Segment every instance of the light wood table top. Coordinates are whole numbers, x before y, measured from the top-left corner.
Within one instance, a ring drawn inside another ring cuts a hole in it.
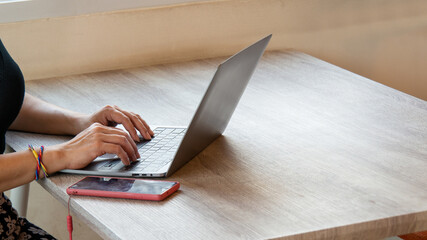
[[[181,190],[165,201],[157,202],[89,197],[73,197],[71,201],[72,213],[78,215],[105,239],[253,239],[279,238],[288,239],[374,239],[427,229],[427,102],[382,85],[302,53],[292,52],[269,52],[263,57],[224,134],[191,161],[168,179],[182,182]],[[107,104],[114,104],[141,114],[151,125],[188,125],[221,59],[210,59],[201,61],[148,67],[27,82],[27,92],[53,103],[77,111],[90,113]],[[7,143],[17,151],[25,149],[27,144],[41,145],[65,141],[68,137],[54,140],[52,136],[15,132],[7,132]],[[83,177],[78,175],[57,174],[39,183],[65,205],[68,198],[65,189]]]

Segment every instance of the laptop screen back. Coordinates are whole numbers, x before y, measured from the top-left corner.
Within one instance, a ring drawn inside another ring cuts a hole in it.
[[[271,34],[231,57],[219,66],[192,120],[176,154],[175,158],[168,171],[167,176],[169,176],[186,163],[193,158],[223,133],[254,71],[257,64],[272,36]]]

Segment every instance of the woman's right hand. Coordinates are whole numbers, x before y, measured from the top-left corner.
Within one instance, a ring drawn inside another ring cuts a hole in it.
[[[65,166],[66,169],[79,169],[85,167],[97,157],[109,153],[117,155],[125,165],[129,165],[132,161],[136,161],[140,156],[136,144],[129,135],[123,130],[117,128],[105,126],[99,123],[93,123],[91,126],[84,130],[69,141],[60,145],[59,146],[61,150],[62,159],[66,161]]]

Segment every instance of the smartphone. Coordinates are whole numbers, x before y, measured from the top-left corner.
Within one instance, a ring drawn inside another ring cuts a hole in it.
[[[174,181],[152,180],[139,179],[121,178],[90,176],[89,176],[67,188],[66,192],[70,195],[75,195],[96,196],[101,197],[124,198],[129,199],[148,200],[161,201],[179,189],[181,183]]]

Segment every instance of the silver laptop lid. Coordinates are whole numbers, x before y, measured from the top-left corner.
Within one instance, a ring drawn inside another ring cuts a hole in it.
[[[191,122],[172,163],[166,175],[169,176],[194,157],[223,133],[254,71],[256,66],[272,36],[271,34],[245,49],[231,57],[227,60],[220,64]]]

